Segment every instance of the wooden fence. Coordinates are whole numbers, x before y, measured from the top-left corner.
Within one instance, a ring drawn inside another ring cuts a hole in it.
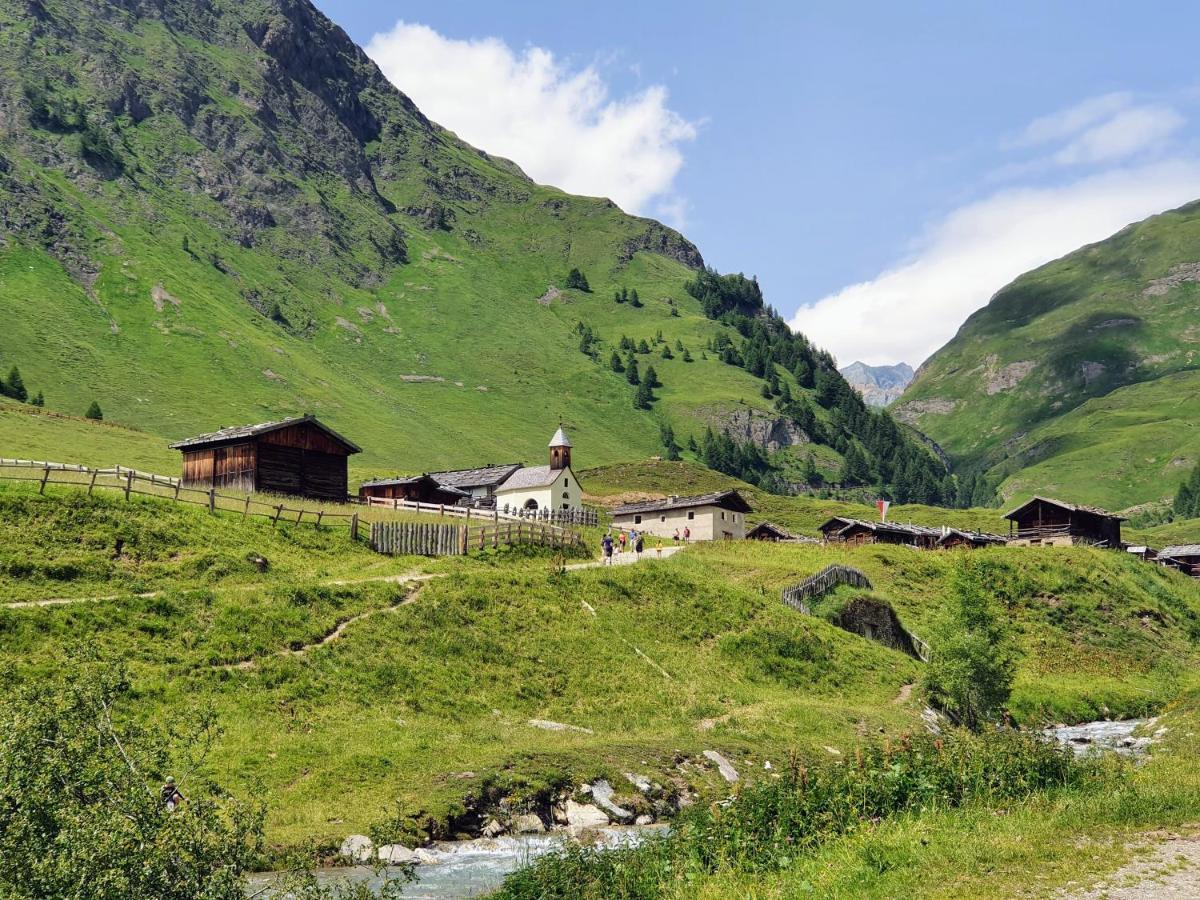
[[[473,549],[495,548],[517,544],[527,544],[566,548],[583,547],[582,537],[576,532],[545,523],[507,522],[474,527],[435,523],[377,522],[371,524],[370,545],[377,552],[392,555],[454,556],[464,554]]]
[[[827,567],[782,592],[782,601],[804,614],[812,614],[808,601],[844,584],[871,590],[872,585],[865,573],[851,567],[834,564]],[[929,662],[931,649],[927,642],[905,627],[905,633],[911,641],[918,658],[924,662]]]
[[[426,503],[397,498],[385,498],[367,497],[365,501],[365,506],[432,514],[445,518],[455,518],[467,521],[533,521],[557,524],[597,526],[599,522],[599,513],[593,509],[553,510],[518,510]]]
[[[127,501],[134,495],[147,496],[206,507],[210,513],[222,512],[269,518],[274,525],[284,521],[291,524],[334,525],[348,527],[351,539],[358,539],[359,513],[329,511],[322,509],[298,508],[255,498],[251,495],[226,493],[211,489],[184,487],[180,479],[147,473],[125,467],[99,468],[50,462],[0,458],[0,479],[39,483],[38,493],[44,493],[47,485],[65,485],[86,490],[90,496],[97,489],[121,492]]]

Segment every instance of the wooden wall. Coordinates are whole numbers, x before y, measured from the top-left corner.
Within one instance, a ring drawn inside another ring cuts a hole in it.
[[[336,441],[323,431],[309,424],[298,424],[266,433],[257,438],[260,444],[267,444],[334,455],[347,456],[351,453],[344,445]]]
[[[264,492],[288,494],[345,502],[348,490],[347,455],[262,443],[258,447],[257,490]]]
[[[250,492],[255,491],[257,458],[256,447],[253,441],[225,446],[184,452],[182,479],[186,487],[218,488]]]

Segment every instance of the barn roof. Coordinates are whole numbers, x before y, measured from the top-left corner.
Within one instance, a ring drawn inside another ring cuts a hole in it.
[[[411,485],[425,482],[430,483],[442,491],[463,496],[470,496],[467,492],[452,486],[440,483],[430,475],[425,474],[416,476],[397,476],[389,478],[381,478],[364,481],[360,487],[375,487],[388,486]]]
[[[746,533],[746,537],[750,538],[756,534],[762,532],[773,534],[782,540],[800,540],[811,541],[811,538],[802,538],[789,532],[785,529],[769,521],[763,521],[756,525]]]
[[[1029,500],[1003,516],[1007,519],[1012,519],[1034,503],[1041,502],[1073,512],[1082,512],[1106,518],[1110,518],[1120,521],[1126,521],[1125,517],[1111,513],[1101,508],[1079,504],[1074,504],[1039,496],[1035,496]]]
[[[548,465],[521,468],[512,473],[499,487],[498,491],[506,491],[516,489],[525,489],[545,487],[551,484],[555,481],[562,470],[553,469]]]
[[[980,532],[954,528],[946,528],[939,539],[939,543],[943,542],[955,535],[960,536],[974,543],[989,544],[1007,544],[1007,538],[992,533]]]
[[[489,465],[476,468],[429,473],[440,485],[466,489],[474,487],[496,487],[506,480],[512,473],[522,468],[522,463],[514,463],[499,465]]]
[[[1200,544],[1194,544],[1190,545],[1176,545],[1165,547],[1159,552],[1159,557],[1169,557],[1171,558],[1183,556],[1200,556]]]
[[[206,446],[229,443],[254,437],[297,425],[308,424],[322,431],[337,442],[342,444],[352,453],[361,452],[361,448],[318,420],[315,416],[307,414],[303,416],[287,418],[277,421],[224,428],[170,444],[169,448],[184,450],[195,449]]]
[[[687,497],[672,496],[662,500],[644,501],[625,504],[613,509],[612,514],[616,516],[648,512],[659,512],[677,509],[684,509],[710,505],[717,506],[737,512],[749,512],[753,510],[737,490],[732,490]]]

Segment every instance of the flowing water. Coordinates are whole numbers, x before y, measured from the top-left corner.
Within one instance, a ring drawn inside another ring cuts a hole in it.
[[[545,854],[559,848],[572,839],[566,832],[556,832],[551,834],[512,836],[456,842],[441,842],[426,848],[433,860],[415,866],[417,880],[404,886],[403,897],[418,900],[452,900],[479,896],[498,888],[507,874]],[[638,845],[650,835],[666,833],[666,826],[626,827],[613,826],[586,832],[588,844],[611,849]],[[323,883],[350,880],[377,887],[382,881],[371,867],[357,866],[317,871],[316,876]],[[270,884],[274,876],[268,872],[249,878],[248,893],[252,894]]]
[[[1155,738],[1148,736],[1134,737],[1133,732],[1143,725],[1153,724],[1153,720],[1139,719],[1114,721],[1103,720],[1068,726],[1057,726],[1045,729],[1043,734],[1069,747],[1079,756],[1109,751],[1128,756],[1142,756]]]

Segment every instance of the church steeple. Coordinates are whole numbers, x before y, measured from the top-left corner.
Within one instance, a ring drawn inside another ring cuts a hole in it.
[[[550,470],[559,470],[571,467],[571,452],[572,446],[565,433],[561,424],[549,444],[550,454]]]

